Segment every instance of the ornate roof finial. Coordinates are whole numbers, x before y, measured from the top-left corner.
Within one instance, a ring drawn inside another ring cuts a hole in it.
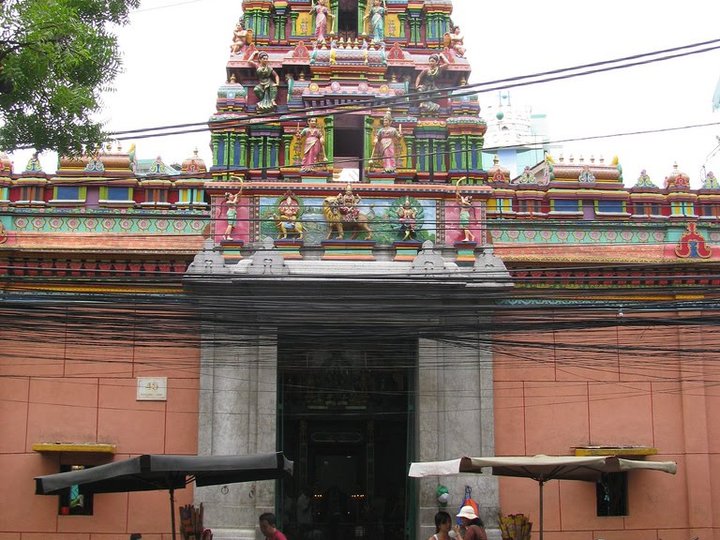
[[[677,162],[674,162],[673,167],[673,171],[665,179],[665,188],[677,191],[686,191],[690,189],[690,180],[688,175],[680,171]]]
[[[647,173],[645,169],[643,169],[640,174],[634,187],[637,188],[654,188],[656,187]]]
[[[596,178],[587,165],[584,165],[582,170],[578,178],[578,183],[588,184],[592,184],[596,182]]]
[[[712,171],[709,171],[706,176],[703,182],[702,189],[709,189],[716,190],[720,189],[720,183]]]

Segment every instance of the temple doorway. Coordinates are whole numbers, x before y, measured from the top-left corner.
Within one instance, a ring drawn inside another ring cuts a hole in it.
[[[346,41],[358,39],[358,4],[356,0],[340,0],[338,6],[338,35]]]
[[[362,178],[364,166],[363,160],[364,154],[364,139],[363,116],[344,115],[337,118],[334,126],[333,153],[334,159],[333,166],[334,172],[339,172],[339,176],[343,176],[341,181],[347,181],[349,177],[354,179],[349,181],[357,181]],[[343,175],[346,170],[348,174]]]
[[[414,507],[414,495],[408,491],[407,468],[412,458],[414,378],[418,347],[412,340],[372,339],[369,332],[365,338],[308,339],[297,336],[280,337],[278,348],[279,404],[278,432],[280,447],[295,464],[293,482],[283,481],[278,502],[281,512],[283,530],[290,540],[316,540],[355,539],[405,540],[414,528],[413,518],[406,509]]]

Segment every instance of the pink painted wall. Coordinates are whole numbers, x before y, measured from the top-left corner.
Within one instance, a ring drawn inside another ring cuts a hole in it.
[[[39,540],[48,538],[74,540],[127,540],[130,532],[140,532],[146,540],[170,539],[169,497],[166,491],[124,494],[102,494],[94,495],[94,516],[58,516],[58,497],[35,495],[33,477],[58,472],[61,464],[99,464],[147,453],[197,454],[199,346],[188,346],[187,340],[198,333],[190,330],[182,345],[174,346],[177,336],[148,336],[138,327],[120,330],[106,340],[98,340],[95,345],[77,343],[72,330],[40,338],[34,331],[0,330],[3,349],[0,373],[0,465],[6,476],[1,488],[0,540]],[[118,445],[115,457],[92,454],[38,453],[31,450],[34,442],[98,442]],[[167,402],[136,401],[136,380],[138,376],[168,376]],[[192,487],[176,492],[176,506],[192,503]]]
[[[577,330],[527,332],[501,335],[494,348],[495,404],[495,438],[497,455],[573,454],[573,447],[588,445],[640,445],[658,448],[658,454],[647,459],[677,461],[678,475],[649,472],[634,472],[629,475],[628,515],[623,517],[596,517],[595,484],[569,481],[551,481],[545,485],[545,540],[689,540],[698,535],[701,540],[720,540],[720,422],[720,392],[716,354],[720,340],[716,327],[695,327],[634,324],[632,315],[624,315],[618,326]],[[500,507],[504,514],[519,513],[530,515],[536,529],[538,516],[538,486],[533,480],[500,478]],[[541,316],[547,322],[560,317],[559,313],[545,312]],[[671,319],[677,316],[669,313],[653,317]]]

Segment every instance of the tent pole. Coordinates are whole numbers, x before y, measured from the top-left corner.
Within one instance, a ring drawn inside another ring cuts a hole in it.
[[[174,488],[170,487],[169,491],[170,497],[171,521],[171,536],[172,540],[176,540],[176,528],[175,524],[174,503]]]
[[[543,506],[544,498],[543,491],[544,485],[544,481],[540,479],[539,484],[539,540],[543,540],[544,529],[543,518],[543,513],[544,509]]]

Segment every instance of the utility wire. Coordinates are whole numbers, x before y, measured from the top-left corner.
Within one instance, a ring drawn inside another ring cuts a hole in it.
[[[585,64],[482,82],[457,86],[436,90],[412,92],[398,97],[382,99],[375,98],[357,101],[349,104],[336,104],[294,109],[281,113],[267,113],[254,115],[251,119],[236,122],[231,125],[239,127],[272,121],[281,121],[285,116],[289,120],[301,120],[311,116],[317,116],[317,111],[333,111],[333,114],[345,114],[368,110],[384,109],[390,106],[422,101],[431,97],[455,95],[459,97],[474,95],[533,84],[562,80],[592,74],[648,64],[711,51],[720,48],[720,38],[676,47]],[[202,126],[204,129],[171,132],[166,135],[200,132],[208,130],[207,122],[196,122],[110,132],[112,136],[124,135],[162,130],[196,127]],[[622,64],[626,61],[644,59],[645,60]],[[133,137],[115,137],[119,140],[125,140]],[[145,138],[151,135],[143,136],[135,138]]]
[[[267,167],[251,168],[239,165],[233,165],[229,167],[218,165],[216,169],[205,173],[186,173],[178,175],[166,174],[156,174],[138,177],[137,175],[124,177],[100,178],[82,177],[83,185],[91,185],[96,183],[105,185],[109,183],[140,179],[155,180],[165,179],[176,180],[203,178],[210,178],[238,173],[245,173],[250,170],[264,172],[278,170],[298,170],[298,164],[273,167]],[[650,129],[566,138],[544,140],[533,145],[547,145],[590,140],[595,140],[680,131],[716,126],[720,125],[720,121]],[[524,144],[508,145],[481,148],[481,152],[489,153],[508,149],[525,148]],[[475,170],[466,171],[453,169],[452,171],[438,172],[436,174],[446,174],[461,175],[469,173],[471,176],[479,172]],[[328,160],[318,163],[318,165],[335,165],[349,162],[346,156],[339,160]],[[441,152],[436,150],[428,159],[439,155],[448,156],[459,152],[455,150],[449,149]],[[417,157],[420,153],[406,153],[395,158],[400,161]],[[353,161],[367,163],[371,158],[358,157]],[[417,185],[429,187],[435,187],[431,184],[423,184],[416,183],[408,185]],[[344,184],[344,182],[334,182],[326,185],[328,186]],[[467,154],[471,151],[467,149],[458,153]],[[248,187],[259,185],[248,182]],[[589,164],[578,162],[578,166]],[[462,185],[461,189],[467,187]]]

